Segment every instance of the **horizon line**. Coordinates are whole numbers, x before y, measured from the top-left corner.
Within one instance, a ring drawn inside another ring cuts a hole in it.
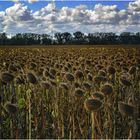
[[[53,2],[58,2],[56,1],[63,2],[71,1],[73,2],[76,1],[74,2],[79,1],[89,1],[102,2],[122,2],[120,1],[124,2],[122,1],[127,2],[133,2],[138,0],[39,0],[37,1],[33,1],[33,3],[40,2],[46,2],[44,1]],[[28,0],[18,0],[20,1],[17,0],[17,1],[18,2],[23,2],[21,1],[25,2],[28,2]],[[13,0],[0,0],[1,1],[5,1],[3,2],[7,1],[10,2],[8,1],[15,2],[17,2]]]

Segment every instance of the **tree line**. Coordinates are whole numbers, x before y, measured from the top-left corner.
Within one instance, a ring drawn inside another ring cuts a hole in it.
[[[72,34],[68,32],[60,33],[60,32],[53,34],[55,35],[44,34],[26,33],[19,33],[9,38],[6,33],[0,33],[0,45],[58,45],[66,45],[64,44],[73,45],[80,45],[84,44],[91,45],[99,45],[106,44],[104,45],[111,44],[140,44],[140,32],[134,33],[128,32],[124,32],[118,35],[114,33],[111,32],[107,33],[93,33],[85,34],[79,31],[76,32]]]

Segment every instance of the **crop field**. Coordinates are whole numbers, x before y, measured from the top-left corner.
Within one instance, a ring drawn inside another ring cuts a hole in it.
[[[89,47],[74,47],[66,46],[68,47],[24,48],[25,47],[17,48],[1,48],[0,51],[0,139],[8,138],[19,139],[80,139],[123,139],[140,138],[140,48],[136,47]]]

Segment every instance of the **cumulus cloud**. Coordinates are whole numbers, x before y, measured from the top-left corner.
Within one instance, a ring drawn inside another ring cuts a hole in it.
[[[81,5],[74,7],[63,7],[58,9],[55,4],[56,3],[50,3],[45,6],[39,10],[34,12],[28,8],[25,4],[17,2],[12,6],[8,8],[4,11],[0,11],[0,32],[4,31],[5,32],[10,33],[25,32],[46,33],[51,33],[53,29],[54,32],[60,31],[58,32],[63,32],[67,31],[72,32],[79,30],[80,30],[86,33],[93,32],[113,32],[134,31],[138,31],[140,28],[140,0],[135,0],[137,1],[131,2],[129,3],[126,9],[122,9],[120,10],[117,5],[109,5],[97,4],[92,8],[94,9],[90,9],[85,5]],[[27,0],[31,2],[30,3],[38,1],[36,0]]]
[[[43,13],[48,12],[52,12],[56,10],[56,7],[54,3],[49,3],[48,5],[41,9],[42,14]]]
[[[24,0],[27,1],[30,3],[34,3],[40,1],[38,0]],[[18,3],[21,1],[24,1],[22,0],[12,0],[13,2]]]
[[[16,3],[20,2],[20,0],[11,0]]]
[[[136,0],[135,2],[130,2],[128,6],[128,8],[130,11],[134,11],[132,10],[136,11],[140,11],[140,0]]]
[[[29,25],[35,22],[33,18],[32,13],[28,8],[28,7],[23,4],[19,3],[15,3],[13,6],[8,8],[4,11],[2,15],[2,19],[1,24],[2,24],[3,32],[11,33],[22,32],[26,31],[28,29]]]
[[[2,23],[4,19],[5,13],[4,12],[0,12],[0,31],[1,33],[3,31],[3,27]]]
[[[40,1],[38,0],[28,0],[29,3],[34,3]]]
[[[29,7],[22,5],[24,4],[18,3],[15,4],[15,5],[11,7],[6,9],[5,12],[5,18],[8,18],[6,19],[10,18],[11,20],[20,21],[25,21],[33,19],[32,18],[31,11],[27,8]]]

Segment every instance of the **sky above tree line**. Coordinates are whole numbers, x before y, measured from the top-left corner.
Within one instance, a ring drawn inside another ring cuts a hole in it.
[[[80,31],[85,33],[104,32],[113,32],[117,33],[126,32],[136,32],[140,31],[140,0],[82,0],[77,1],[75,0],[55,0],[51,1],[47,0],[0,0],[0,32],[4,32],[8,34],[12,34],[28,32],[43,34],[43,33],[50,34],[56,32],[71,32]]]

